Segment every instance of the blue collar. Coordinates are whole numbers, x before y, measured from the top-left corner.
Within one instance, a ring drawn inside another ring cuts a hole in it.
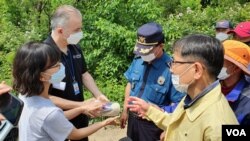
[[[219,83],[218,79],[217,81],[214,82],[207,87],[199,94],[192,100],[190,96],[188,94],[185,98],[184,103],[184,109],[186,109],[190,107],[201,98],[205,95],[211,90],[216,87]]]
[[[241,93],[244,88],[246,83],[247,83],[245,79],[243,78],[242,78],[233,89],[230,93],[226,95],[227,100],[231,102],[232,102],[236,101],[239,97]]]

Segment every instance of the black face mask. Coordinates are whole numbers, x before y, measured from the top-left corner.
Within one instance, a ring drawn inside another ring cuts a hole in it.
[[[247,44],[250,48],[250,41],[246,42],[243,43]]]

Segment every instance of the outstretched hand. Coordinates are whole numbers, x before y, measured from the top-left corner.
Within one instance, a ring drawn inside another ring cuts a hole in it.
[[[142,99],[135,97],[130,96],[130,98],[129,96],[127,103],[128,101],[127,107],[129,110],[138,114],[138,116],[143,117],[145,117],[145,115],[150,105],[150,104],[145,101]]]
[[[102,121],[104,125],[104,126],[109,125],[119,125],[119,116],[115,116],[117,117],[112,117],[108,118],[103,121]]]

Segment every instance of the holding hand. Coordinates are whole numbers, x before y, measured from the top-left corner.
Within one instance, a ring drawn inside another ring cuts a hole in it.
[[[12,90],[12,88],[10,86],[6,85],[4,81],[2,81],[0,85],[0,95],[8,92]]]
[[[164,141],[165,137],[166,131],[163,131],[160,136],[160,141]]]
[[[128,117],[128,113],[126,109],[128,108],[126,107],[124,107],[124,109],[121,115],[120,120],[120,125],[121,129],[124,129],[127,123]]]
[[[104,103],[106,103],[110,101],[104,94],[102,94],[97,97],[95,98],[98,100]]]
[[[0,113],[0,122],[5,119],[3,115]]]
[[[83,113],[84,114],[85,114],[91,117],[92,118],[93,118],[97,117],[101,115],[102,107],[103,107],[103,103],[98,100],[97,101],[94,97],[93,99],[87,100],[86,104],[85,102],[83,106],[82,105]]]

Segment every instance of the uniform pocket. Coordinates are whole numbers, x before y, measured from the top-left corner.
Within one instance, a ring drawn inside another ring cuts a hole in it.
[[[158,103],[162,103],[165,99],[166,95],[167,87],[158,84],[154,84],[150,86],[152,93],[147,93],[147,99],[151,101],[149,102]]]

